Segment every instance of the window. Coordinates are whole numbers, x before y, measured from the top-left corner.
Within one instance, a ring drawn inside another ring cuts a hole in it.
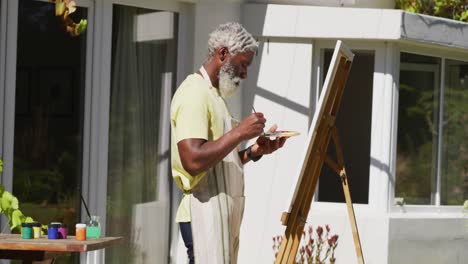
[[[69,232],[74,235],[73,225],[80,220],[80,198],[83,151],[83,126],[85,81],[87,45],[87,35],[83,34],[78,37],[71,37],[65,30],[55,15],[55,5],[50,2],[21,0],[18,4],[17,52],[14,143],[13,191],[20,201],[22,211],[44,225],[57,220],[65,223],[70,227]],[[78,6],[74,18],[88,18],[88,8]],[[74,254],[72,259],[68,258],[67,263],[78,262],[79,254]]]
[[[461,205],[468,196],[468,145],[465,141],[468,125],[468,63],[464,62],[407,53],[401,53],[399,97],[396,182],[395,197],[402,197],[406,204],[423,205]]]
[[[369,191],[370,145],[371,125],[373,80],[374,66],[374,51],[353,51],[355,56],[349,77],[346,86],[337,118],[337,125],[350,187],[351,196],[354,203],[360,203],[367,204]],[[324,163],[319,180],[318,200],[329,202],[345,202],[344,196],[339,176]],[[333,50],[326,50],[324,54],[324,65],[323,80],[325,78],[333,52]],[[330,143],[328,152],[332,158],[335,156],[333,143]]]

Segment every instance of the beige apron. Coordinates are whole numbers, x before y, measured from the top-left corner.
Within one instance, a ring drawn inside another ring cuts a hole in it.
[[[192,191],[190,196],[191,214],[192,221],[191,223],[194,247],[195,263],[200,264],[233,264],[237,263],[237,257],[239,246],[239,239],[240,225],[242,220],[244,208],[244,183],[243,166],[238,154],[239,149],[235,149],[220,162],[208,171],[204,177]],[[235,121],[231,118],[224,119],[224,134],[232,129]]]

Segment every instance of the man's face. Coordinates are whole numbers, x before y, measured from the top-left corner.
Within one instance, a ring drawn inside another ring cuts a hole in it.
[[[238,89],[241,83],[241,81],[247,78],[247,71],[253,59],[254,53],[255,52],[250,51],[239,53],[231,57],[229,56],[225,63],[222,66],[219,72],[219,86],[221,94],[225,98],[233,95]]]

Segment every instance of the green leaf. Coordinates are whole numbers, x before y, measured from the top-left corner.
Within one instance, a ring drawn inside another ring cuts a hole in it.
[[[2,194],[2,199],[3,199],[11,203],[14,197],[10,192],[6,191]]]
[[[416,13],[416,9],[413,7],[409,7],[405,10],[409,12]]]
[[[79,27],[78,31],[80,35],[82,33],[86,30],[87,26],[87,20],[85,19],[81,19],[78,26]]]
[[[13,196],[11,203],[11,208],[14,209],[19,209],[19,202],[17,198]]]
[[[30,223],[35,222],[33,218],[29,217],[26,217],[24,222],[26,223]]]
[[[5,211],[6,211],[12,207],[12,202],[14,198],[14,196],[10,193],[6,191],[5,190],[0,198],[0,207]]]
[[[26,218],[21,211],[17,210],[14,210],[11,217],[11,227],[10,225],[11,230],[16,229],[14,228],[20,227],[23,222],[24,222]]]
[[[464,11],[463,11],[460,16],[459,20],[461,21],[468,22],[468,9]]]

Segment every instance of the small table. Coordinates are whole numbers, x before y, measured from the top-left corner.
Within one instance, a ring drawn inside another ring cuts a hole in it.
[[[57,257],[70,255],[73,252],[85,252],[102,249],[109,247],[122,242],[123,237],[111,237],[95,238],[84,241],[77,241],[74,236],[68,236],[67,239],[49,239],[45,238],[33,239],[22,239],[20,235],[16,234],[0,234],[0,259],[18,259],[23,260],[23,263],[33,263],[33,261],[49,261]]]

